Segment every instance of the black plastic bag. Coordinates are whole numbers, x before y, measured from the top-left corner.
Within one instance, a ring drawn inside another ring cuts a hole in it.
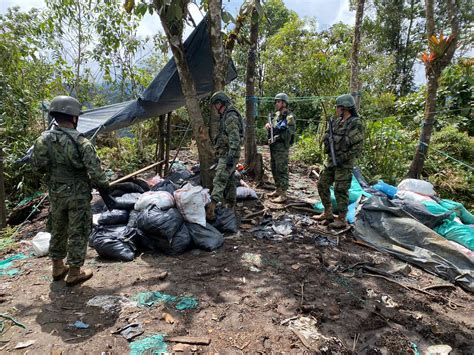
[[[150,236],[159,236],[172,238],[179,229],[183,223],[183,219],[177,208],[171,208],[166,211],[163,211],[155,206],[151,206],[143,211],[139,216],[137,222],[137,226],[141,232]]]
[[[121,225],[99,225],[94,230],[90,236],[89,241],[89,245],[96,250],[99,255],[104,258],[125,261],[130,261],[134,260],[137,249],[134,240],[136,236],[136,232],[134,229]]]
[[[190,171],[186,170],[179,170],[181,171],[176,171],[171,173],[168,177],[168,179],[174,183],[179,185],[181,186],[187,180],[193,176],[193,175]]]
[[[107,211],[101,214],[98,220],[98,224],[101,225],[121,225],[126,224],[129,219],[129,212],[126,210],[119,210],[113,209],[115,210]]]
[[[137,221],[139,216],[141,212],[140,211],[132,210],[129,215],[128,220],[127,226],[130,228],[136,228],[137,226]]]
[[[128,181],[130,182],[125,182],[117,183],[111,186],[110,188],[112,191],[117,190],[121,190],[125,192],[126,193],[144,193],[145,191],[142,187],[134,182]]]
[[[169,180],[166,179],[166,180],[161,181],[157,184],[153,186],[151,190],[154,191],[164,191],[169,192],[172,196],[177,189],[177,188],[174,184],[174,183]]]
[[[149,191],[150,191],[150,187],[147,182],[143,179],[139,178],[132,178],[130,181],[139,186],[143,189],[144,192]]]
[[[449,211],[442,214],[434,214],[428,211],[428,209],[421,203],[413,201],[406,200],[392,199],[393,204],[401,208],[405,212],[412,217],[418,221],[431,229],[433,229],[437,226],[444,222],[445,219],[449,218],[453,211]]]
[[[134,206],[138,199],[141,195],[140,193],[127,193],[122,196],[118,197],[115,198],[115,209],[125,210],[129,210],[129,211],[134,209]]]
[[[234,233],[238,232],[237,219],[233,210],[228,208],[221,207],[216,209],[216,218],[214,222],[212,222],[212,226],[218,230],[223,233],[227,232]]]
[[[137,220],[137,225],[139,229],[139,234],[138,242],[140,248],[146,251],[161,251],[169,255],[177,255],[182,253],[188,249],[192,242],[191,237],[184,223],[182,216],[176,208],[172,208],[164,211],[155,206],[152,206],[143,211],[139,216]]]
[[[216,229],[212,225],[208,224],[204,227],[198,224],[192,223],[186,223],[186,225],[192,238],[194,244],[200,249],[211,251],[216,249],[223,245],[224,239],[223,235]]]

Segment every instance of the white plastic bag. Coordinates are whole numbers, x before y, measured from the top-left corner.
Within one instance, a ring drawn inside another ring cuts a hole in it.
[[[257,193],[253,189],[249,187],[239,186],[236,191],[236,196],[237,200],[256,199],[258,198]]]
[[[175,202],[174,198],[169,192],[163,191],[150,191],[141,195],[137,202],[135,204],[134,209],[139,211],[143,210],[152,205],[154,205],[161,209],[168,209],[174,206]]]
[[[410,191],[402,190],[398,190],[395,196],[397,198],[401,200],[405,200],[414,202],[421,203],[425,201],[433,201],[431,197]]]
[[[398,186],[397,185],[398,190],[410,191],[413,192],[427,196],[431,196],[435,195],[435,192],[432,184],[429,182],[423,180],[415,179],[405,179],[401,182],[400,182]]]
[[[50,241],[51,237],[51,234],[47,232],[40,232],[36,234],[36,235],[32,240],[32,245],[34,252],[34,254],[38,257],[46,256],[48,254]]]
[[[193,186],[188,183],[182,188],[174,192],[174,196],[176,204],[184,219],[186,221],[190,223],[196,223],[204,227],[206,226],[206,219],[205,206],[209,201],[208,192],[200,186]]]

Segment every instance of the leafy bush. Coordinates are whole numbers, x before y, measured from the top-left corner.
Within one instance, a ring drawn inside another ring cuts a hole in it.
[[[324,156],[321,144],[320,143],[318,137],[315,133],[303,133],[299,138],[294,148],[294,154],[291,155],[291,159],[293,160],[302,162],[306,164],[320,164],[323,162]]]
[[[447,157],[446,154],[458,160],[471,164],[474,160],[474,138],[464,132],[460,132],[455,126],[448,126],[438,131],[434,132],[429,149],[429,154],[424,167],[424,172],[428,177],[429,181],[433,183],[438,194],[444,198],[454,199],[465,204],[468,207],[474,207],[474,172],[462,164],[457,163],[453,160]]]

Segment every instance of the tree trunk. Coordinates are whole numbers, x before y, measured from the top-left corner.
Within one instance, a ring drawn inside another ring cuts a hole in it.
[[[185,98],[185,102],[189,118],[190,118],[194,137],[197,144],[200,166],[202,186],[211,188],[212,182],[209,168],[211,167],[213,160],[213,151],[208,130],[204,122],[203,116],[200,107],[194,82],[190,72],[189,66],[186,58],[182,39],[171,33],[167,19],[165,14],[161,11],[160,16],[161,22],[171,48],[180,79],[182,92]]]
[[[420,137],[419,143],[416,149],[415,155],[412,162],[408,176],[414,178],[419,178],[423,169],[424,163],[427,155],[428,147],[432,133],[435,116],[436,102],[436,98],[438,86],[438,78],[435,74],[428,76],[427,91],[427,97],[425,105],[424,120]]]
[[[361,29],[364,10],[364,6],[365,0],[358,0],[356,12],[356,18],[355,22],[353,43],[352,47],[351,60],[351,70],[350,89],[351,93],[354,97],[356,105],[356,110],[359,110],[360,106],[360,88],[361,86],[359,80],[359,51],[361,35]]]
[[[159,118],[159,128],[158,147],[157,161],[163,161],[165,157],[165,115],[160,115]],[[163,164],[158,165],[158,171],[157,171],[160,176],[163,176]]]
[[[213,59],[213,88],[214,92],[224,90],[226,74],[226,57],[223,42],[221,25],[222,21],[222,0],[209,0],[209,32],[211,48]],[[211,110],[211,115],[209,125],[211,139],[214,140],[218,132],[220,115],[215,110]]]
[[[407,66],[410,41],[411,32],[415,16],[414,10],[415,0],[411,0],[410,5],[410,17],[409,24],[407,32],[407,36],[404,50],[404,54],[401,66],[401,74],[402,76],[400,84],[400,96],[406,96],[410,90],[409,73],[411,70],[411,66]]]
[[[424,122],[421,131],[419,143],[416,149],[415,154],[408,173],[408,177],[419,178],[422,173],[434,124],[436,107],[436,100],[438,85],[438,81],[443,69],[450,63],[454,54],[457,43],[459,30],[459,24],[456,16],[457,12],[455,0],[447,0],[448,16],[451,26],[451,34],[454,38],[443,55],[439,58],[425,63],[425,68],[427,80],[427,96],[425,105]],[[426,8],[427,34],[428,39],[435,34],[434,0],[426,0],[425,3]]]
[[[254,178],[257,183],[261,182],[263,177],[263,160],[261,154],[257,154],[257,149],[255,129],[255,119],[256,115],[255,106],[255,88],[257,44],[258,42],[259,18],[257,10],[255,8],[252,12],[250,31],[250,48],[249,46],[246,74],[246,114],[245,147],[245,163],[248,173]]]
[[[0,228],[4,228],[6,225],[6,214],[5,193],[4,178],[3,157],[3,150],[0,146]]]
[[[164,173],[166,177],[169,173],[169,161],[170,153],[171,133],[171,120],[172,114],[170,111],[167,115],[166,130],[166,143],[165,162],[165,168]]]

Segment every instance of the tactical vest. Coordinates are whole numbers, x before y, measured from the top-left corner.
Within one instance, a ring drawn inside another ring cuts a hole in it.
[[[56,129],[47,131],[44,138],[48,151],[48,172],[51,182],[62,183],[72,183],[80,180],[82,181],[89,180],[87,172],[82,160],[82,155],[80,151],[79,146],[75,138],[67,132],[57,127]],[[66,136],[72,144],[77,155],[78,161],[74,161],[68,157],[60,141],[61,136]]]

